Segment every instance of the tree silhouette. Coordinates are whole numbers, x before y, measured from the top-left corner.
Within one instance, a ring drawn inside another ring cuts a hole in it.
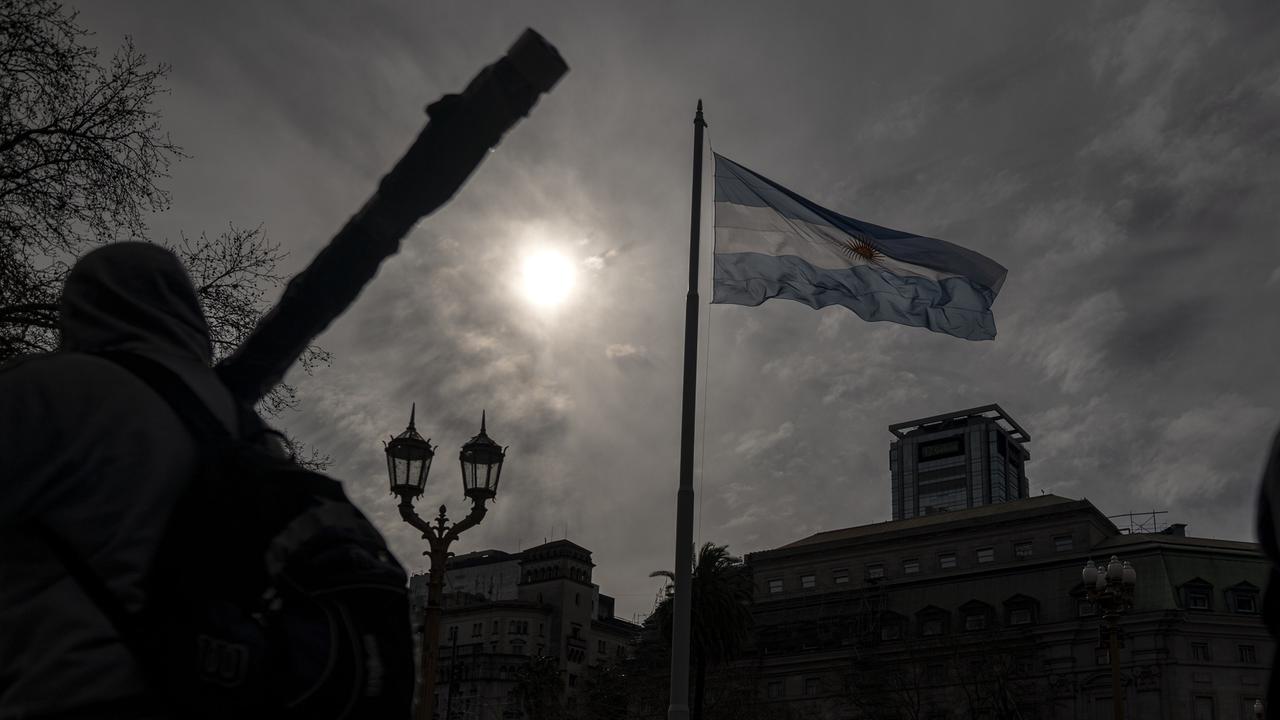
[[[529,720],[559,720],[563,715],[562,705],[563,685],[558,659],[552,657],[539,655],[531,658],[516,674],[516,694],[522,709]]]
[[[99,64],[98,51],[84,43],[90,33],[76,24],[76,15],[52,0],[0,0],[0,363],[21,354],[51,351],[57,345],[57,299],[67,272],[78,256],[100,245],[117,239],[146,239],[145,215],[168,208],[170,195],[160,184],[173,161],[185,156],[162,129],[156,103],[169,67],[152,63],[126,38],[107,64]],[[286,254],[257,229],[230,227],[223,233],[168,243],[191,273],[209,323],[217,360],[239,344],[265,310],[264,293],[285,281],[276,268]],[[273,417],[297,405],[293,387],[281,384],[258,408]],[[307,371],[330,360],[327,352],[312,346],[300,360]]]
[[[751,606],[753,590],[750,569],[737,557],[730,555],[727,547],[709,542],[700,547],[692,573],[691,659],[694,676],[694,695],[691,710],[692,720],[703,720],[707,672],[710,666],[726,663],[739,655],[751,636],[752,626]],[[673,598],[670,593],[656,607],[653,618],[665,637],[670,637]],[[674,582],[674,573],[665,570],[652,573],[650,577],[663,577]]]

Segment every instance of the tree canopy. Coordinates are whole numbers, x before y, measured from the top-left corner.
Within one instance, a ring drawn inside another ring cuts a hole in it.
[[[122,239],[147,239],[147,217],[170,207],[170,194],[162,185],[173,162],[186,156],[162,128],[158,101],[166,92],[167,65],[150,62],[127,37],[108,61],[101,63],[98,50],[86,43],[91,34],[76,23],[77,15],[53,0],[0,0],[0,363],[17,355],[50,351],[57,346],[57,299],[67,272],[78,256],[104,243]],[[216,359],[228,354],[251,331],[266,308],[265,294],[285,281],[277,268],[285,255],[279,244],[269,241],[260,228],[229,227],[223,232],[161,243],[177,254],[191,274],[209,323]],[[273,417],[297,405],[294,388],[281,384],[258,407]],[[300,361],[307,371],[331,359],[324,350],[312,346]]]

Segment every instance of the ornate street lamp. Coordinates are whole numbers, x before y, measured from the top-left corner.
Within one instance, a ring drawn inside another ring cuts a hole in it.
[[[391,492],[401,498],[402,502],[410,502],[421,495],[424,491],[435,448],[415,430],[416,402],[412,407],[408,428],[388,442],[385,448]]]
[[[460,463],[463,477],[464,493],[468,498],[483,500],[495,498],[505,456],[505,448],[499,446],[486,433],[486,414],[482,410],[482,424],[480,432],[464,445],[460,453]]]
[[[1124,715],[1120,681],[1118,620],[1121,613],[1132,607],[1136,583],[1136,571],[1128,561],[1121,562],[1114,554],[1105,567],[1098,567],[1090,560],[1082,570],[1082,579],[1090,601],[1103,612],[1104,624],[1101,628],[1100,647],[1106,647],[1109,651],[1112,680],[1113,716],[1115,720],[1123,720]]]
[[[464,531],[480,523],[487,511],[484,503],[495,498],[506,450],[487,436],[486,417],[482,411],[481,431],[463,446],[459,455],[463,478],[464,495],[473,503],[470,512],[463,520],[451,524],[446,516],[446,507],[441,505],[437,516],[430,523],[417,515],[412,503],[423,494],[435,448],[415,430],[416,403],[406,430],[385,444],[391,492],[399,497],[399,510],[403,520],[423,533],[429,549],[423,553],[429,557],[428,589],[421,662],[422,682],[416,714],[417,720],[432,720],[439,648],[439,629],[443,588],[450,546]]]

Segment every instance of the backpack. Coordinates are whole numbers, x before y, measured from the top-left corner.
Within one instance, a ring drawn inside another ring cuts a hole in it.
[[[382,536],[348,499],[338,482],[269,452],[261,444],[232,436],[178,375],[156,361],[129,353],[100,353],[144,381],[177,412],[199,443],[199,470],[175,508],[146,583],[147,606],[139,613],[129,613],[78,553],[61,540],[44,533],[72,575],[115,626],[175,718],[409,718],[415,676],[405,571],[390,553]],[[249,410],[247,420],[263,425]]]

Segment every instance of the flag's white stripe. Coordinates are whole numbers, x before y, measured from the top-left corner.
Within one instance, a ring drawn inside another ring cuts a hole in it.
[[[774,256],[792,255],[801,258],[817,267],[835,269],[864,265],[881,267],[896,275],[916,275],[937,281],[956,275],[901,261],[882,255],[871,261],[854,254],[841,253],[840,247],[845,243],[856,240],[842,230],[828,225],[786,217],[771,207],[747,206],[724,202],[715,202],[715,252],[720,253],[752,252]]]

